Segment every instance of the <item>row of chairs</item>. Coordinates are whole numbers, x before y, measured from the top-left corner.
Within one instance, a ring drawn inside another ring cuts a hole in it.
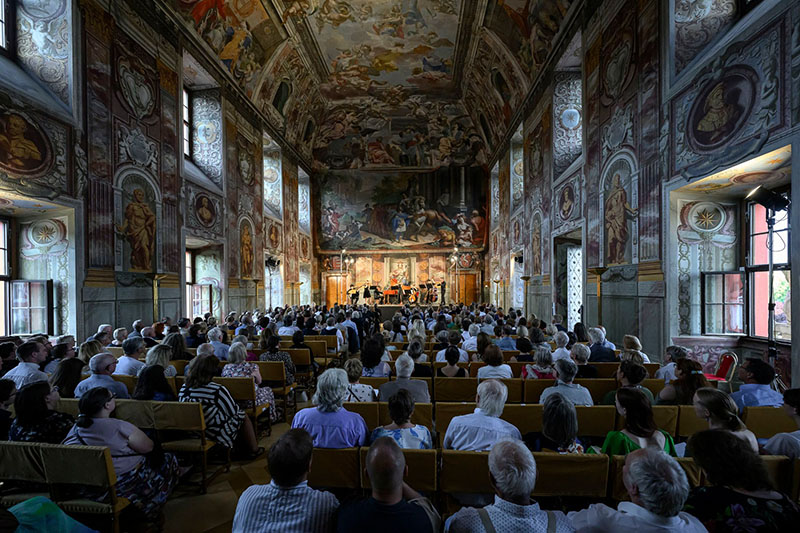
[[[628,499],[627,492],[621,479],[625,456],[533,453],[537,467],[537,481],[532,497],[570,497]],[[466,493],[491,494],[493,490],[489,479],[488,452],[469,452],[450,450],[415,450],[405,449],[404,453],[408,469],[407,483],[415,489],[427,493],[437,492],[443,497],[449,494]],[[371,489],[365,470],[368,447],[342,449],[314,449],[308,482],[311,487],[335,489]],[[794,461],[784,456],[763,456],[771,479],[778,490],[797,497],[800,484],[800,461]],[[685,471],[691,487],[708,484],[704,474],[691,458],[677,458]]]
[[[415,424],[423,425],[442,439],[454,417],[472,413],[476,407],[476,403],[460,402],[416,403],[411,421]],[[697,416],[693,406],[653,406],[653,412],[656,425],[674,437],[684,439],[699,431],[708,429],[708,421]],[[579,436],[604,438],[611,430],[621,430],[624,426],[624,417],[618,414],[614,406],[576,406]],[[757,438],[769,438],[778,433],[796,431],[795,423],[779,409],[768,407],[746,407],[743,416],[744,422]],[[500,418],[514,425],[523,434],[542,431],[543,405],[507,404]],[[345,410],[357,413],[363,417],[370,431],[378,427],[392,423],[387,403],[383,402],[344,403]]]
[[[597,378],[614,378],[620,363],[615,363],[605,362],[603,363],[591,363],[597,370]],[[460,362],[456,365],[467,370],[468,370],[470,377],[477,377],[479,369],[487,364],[479,360],[479,362]],[[511,368],[514,377],[521,377],[522,369],[527,365],[533,364],[532,363],[520,362],[506,362]],[[428,361],[415,364],[431,366],[434,372],[438,369],[447,365],[446,362]],[[647,371],[649,376],[655,376],[655,374],[660,367],[658,363],[648,363],[644,365]],[[389,361],[388,363],[392,369],[394,374],[396,361]]]
[[[474,401],[477,392],[478,380],[473,378],[461,378],[435,377],[433,378],[411,378],[426,382],[432,399],[436,402],[465,402]],[[556,382],[552,379],[528,379],[513,378],[500,380],[508,387],[508,394],[507,403],[538,403],[544,389],[553,386]],[[580,384],[588,389],[595,403],[599,403],[605,394],[618,388],[618,383],[613,379],[592,378],[575,380],[575,384]],[[665,382],[660,379],[645,379],[641,385],[647,388],[656,396],[665,387]],[[359,383],[368,384],[376,388],[394,378],[361,377]]]

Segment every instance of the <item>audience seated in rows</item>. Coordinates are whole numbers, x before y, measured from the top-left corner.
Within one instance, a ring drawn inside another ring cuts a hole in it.
[[[370,436],[370,443],[382,437],[389,437],[395,440],[402,449],[432,449],[432,439],[429,429],[423,425],[418,425],[411,422],[414,411],[415,401],[410,391],[401,387],[395,394],[388,398],[388,411],[393,423],[375,429]]]
[[[209,439],[231,450],[236,443],[243,458],[252,460],[262,454],[264,450],[258,444],[252,423],[245,413],[237,404],[224,386],[212,381],[219,368],[219,360],[213,355],[198,355],[187,365],[185,382],[179,391],[178,398],[180,402],[199,402],[202,406],[206,427],[206,433]]]
[[[54,386],[58,387],[60,397],[65,398],[75,398],[75,389],[83,378],[84,363],[76,357],[61,360],[50,378],[50,383]]]
[[[790,433],[778,433],[767,441],[764,446],[766,452],[773,455],[785,455],[793,459],[800,459],[800,429]],[[786,390],[783,396],[784,400],[783,407],[784,412],[794,421],[798,428],[800,427],[800,388]]]
[[[557,380],[555,385],[544,389],[538,402],[544,404],[548,397],[553,394],[561,394],[575,405],[590,406],[594,405],[594,403],[589,390],[581,385],[573,383],[578,370],[577,366],[570,358],[556,360],[555,368]]]
[[[652,447],[664,451],[673,456],[677,456],[672,437],[665,431],[658,428],[654,420],[651,404],[647,397],[639,390],[632,388],[620,388],[616,393],[616,408],[619,415],[625,417],[623,430],[619,431],[612,431],[608,433],[599,453],[610,455],[626,455],[636,449]]]
[[[706,529],[698,519],[682,510],[689,494],[689,485],[685,472],[676,460],[661,451],[651,448],[634,450],[626,458],[623,470],[623,482],[631,501],[619,503],[616,510],[602,504],[592,504],[586,509],[568,514],[577,533],[613,532],[622,531],[659,532],[705,533]]]
[[[177,375],[177,371],[174,366],[169,364],[171,359],[170,359],[173,352],[172,347],[161,344],[151,347],[147,352],[145,359],[145,366],[139,369],[138,373],[140,374],[144,368],[151,366],[161,366],[164,372],[165,377],[174,377]]]
[[[185,338],[187,348],[197,348],[201,344],[206,343],[206,337],[203,332],[201,324],[194,324],[188,328],[188,333]]]
[[[482,332],[477,335],[476,349],[476,353],[472,354],[471,361],[474,362],[481,362],[486,349],[493,344],[489,336]],[[461,360],[461,351],[459,351],[459,360]]]
[[[468,335],[469,337],[462,342],[461,348],[468,352],[477,350],[477,337],[480,332],[480,326],[477,324],[471,324],[468,329]]]
[[[73,417],[67,414],[55,411],[59,398],[58,389],[52,386],[46,381],[37,381],[24,386],[17,391],[14,403],[15,417],[9,429],[9,441],[21,441],[60,444],[74,423]]]
[[[509,379],[513,378],[513,374],[511,368],[508,364],[504,364],[503,355],[499,346],[493,345],[486,348],[482,357],[485,366],[480,367],[477,374],[478,380],[492,378]]]
[[[117,347],[121,347],[124,341],[128,336],[128,330],[123,327],[113,330],[112,335],[112,339],[111,346]]]
[[[513,356],[508,360],[511,362],[533,362],[533,357],[532,353],[533,349],[533,345],[529,339],[524,337],[522,337],[517,339],[516,348],[520,353]]]
[[[590,351],[589,347],[583,344],[574,344],[569,352],[572,359],[578,367],[576,379],[589,379],[597,377],[597,368],[593,365],[587,364],[590,357]]]
[[[693,397],[693,404],[697,417],[706,420],[710,429],[728,431],[747,443],[753,451],[758,452],[759,448],[756,437],[746,426],[738,415],[737,407],[731,396],[725,392],[712,387],[698,388]]]
[[[57,343],[53,348],[51,352],[52,357],[53,357],[51,361],[45,365],[43,371],[47,374],[53,375],[61,361],[76,357],[76,353],[74,349],[74,345],[67,343]]]
[[[555,379],[555,369],[554,371],[552,354],[549,346],[545,347],[541,346],[535,346],[533,354],[534,360],[534,364],[525,365],[522,369],[521,376],[524,379]]]
[[[141,336],[128,338],[122,345],[123,355],[118,359],[114,374],[136,376],[146,364],[138,359],[145,355],[147,349]]]
[[[109,417],[115,408],[115,395],[103,387],[96,387],[87,391],[80,399],[78,420],[68,433],[63,443],[68,445],[105,446],[109,448],[115,473],[117,478],[115,488],[117,496],[128,499],[130,503],[144,513],[149,521],[157,521],[161,509],[184,471],[179,468],[177,459],[174,455],[157,451],[153,442],[144,432],[129,422]]]
[[[668,384],[676,379],[675,371],[677,363],[680,359],[684,359],[688,357],[688,351],[684,347],[673,345],[666,347],[663,362],[665,363],[656,371],[655,378],[664,380]]]
[[[650,359],[642,350],[642,346],[640,341],[637,336],[631,335],[625,335],[623,338],[623,352],[631,352],[636,353],[638,357],[642,360],[639,364],[650,363]]]
[[[647,378],[647,371],[643,365],[626,360],[621,362],[616,371],[615,376],[620,389],[626,388],[640,391],[646,396],[651,405],[654,403],[654,397],[651,391],[640,384]],[[599,403],[601,405],[614,405],[617,390],[613,390],[605,394]]]
[[[578,421],[575,406],[571,401],[558,392],[550,395],[543,402],[542,431],[529,433],[522,437],[526,444],[533,452],[550,451],[562,454],[582,454],[586,450],[583,444],[578,438]]]
[[[314,440],[314,447],[321,448],[345,448],[365,445],[368,437],[368,431],[365,421],[359,414],[350,412],[342,407],[348,392],[348,378],[345,370],[337,368],[330,368],[321,374],[317,381],[317,389],[312,400],[315,406],[303,409],[296,413],[292,421],[292,428],[303,428],[310,433]]]
[[[458,366],[460,359],[460,353],[456,347],[450,346],[445,351],[446,366],[441,367],[436,370],[436,377],[459,377],[457,378],[467,377],[467,371],[465,368]]]
[[[604,331],[599,328],[591,328],[588,333],[591,340],[590,353],[591,351],[589,362],[616,362],[617,358],[613,348],[609,347],[606,340]]]
[[[279,531],[285,533],[326,533],[330,531],[340,502],[333,494],[309,488],[307,479],[311,468],[313,440],[310,434],[302,428],[291,429],[279,438],[271,447],[267,456],[267,466],[271,479],[267,485],[252,485],[245,490],[240,497],[237,505],[232,528],[233,533],[247,533],[259,531]]]
[[[372,442],[366,457],[366,470],[371,486],[371,495],[368,499],[340,508],[337,521],[337,531],[342,533],[360,531],[380,531],[384,533],[435,533],[440,530],[441,522],[440,516],[430,501],[415,491],[403,480],[408,470],[402,450],[392,438],[382,437]]]
[[[75,388],[74,393],[76,398],[80,398],[84,393],[93,388],[98,387],[103,387],[114,393],[116,397],[126,399],[130,397],[126,386],[122,383],[115,380],[111,377],[115,370],[117,363],[117,359],[110,353],[103,352],[93,356],[89,362],[89,366],[92,374],[91,376],[81,381]]]
[[[211,328],[207,333],[208,342],[214,347],[214,355],[221,360],[227,360],[229,346],[223,342],[223,331],[219,328]]]
[[[270,405],[270,416],[272,421],[277,421],[277,413],[275,407],[275,400],[273,392],[271,388],[267,386],[261,386],[262,378],[258,366],[254,363],[246,361],[247,353],[245,345],[240,342],[235,342],[231,344],[228,356],[228,363],[224,365],[221,374],[222,377],[237,377],[250,378],[254,381],[255,397],[255,404],[259,406],[266,405]],[[241,407],[248,409],[253,408],[252,401],[246,401]]]
[[[674,374],[677,378],[666,385],[658,394],[657,404],[682,405],[691,405],[696,391],[701,388],[708,387],[708,382],[704,375],[701,365],[696,361],[686,358],[679,360],[675,367]]]
[[[454,417],[448,427],[443,442],[443,448],[467,451],[488,451],[495,443],[504,438],[521,439],[521,434],[515,426],[506,421],[499,418],[503,411],[508,395],[507,386],[498,380],[488,380],[480,383],[477,389],[476,402],[477,406],[474,413]]]
[[[289,385],[295,382],[294,376],[296,369],[289,353],[282,350],[280,350],[280,338],[277,336],[271,336],[267,341],[265,350],[259,357],[260,361],[282,362],[284,364],[286,375],[286,385]]]
[[[531,493],[535,487],[537,475],[536,463],[530,451],[519,440],[500,440],[491,447],[488,459],[490,483],[495,492],[494,503],[480,509],[469,507],[461,509],[447,520],[444,530],[449,533],[479,533],[485,531],[547,533],[568,533],[575,530],[566,515],[559,511],[545,511],[540,508],[539,504],[531,500]]]
[[[413,361],[409,356],[404,354],[397,359],[395,367],[396,379],[383,384],[379,388],[379,401],[385,401],[390,397],[400,390],[407,390],[411,395],[415,402],[420,403],[430,403],[431,401],[429,390],[426,381],[410,380],[414,367]]]
[[[747,532],[783,532],[796,531],[800,520],[800,507],[787,496],[775,490],[762,459],[745,441],[724,430],[706,430],[694,434],[689,440],[688,448],[696,464],[702,468],[710,486],[702,486],[692,489],[684,508],[689,513],[697,517],[710,532],[722,531]]]
[[[554,336],[554,341],[556,345],[556,348],[553,352],[552,356],[554,361],[558,361],[560,359],[566,359],[570,358],[570,351],[566,347],[569,342],[569,337],[565,331],[558,331]]]
[[[738,373],[739,378],[743,382],[738,391],[733,393],[732,397],[741,413],[745,406],[766,406],[779,407],[783,405],[783,399],[780,393],[770,387],[775,378],[775,372],[773,367],[761,359],[747,358],[739,368]]]
[[[169,333],[164,339],[161,344],[171,348],[171,352],[169,360],[173,361],[178,360],[191,360],[193,357],[193,353],[188,352],[186,338],[179,333]]]
[[[81,344],[78,351],[77,357],[88,367],[90,359],[95,355],[106,352],[99,341],[91,340]]]
[[[381,360],[384,350],[383,346],[379,340],[375,338],[370,338],[365,342],[361,352],[361,360],[363,365],[362,376],[367,377],[389,377],[391,374],[391,367],[385,362]]]
[[[356,358],[351,358],[344,362],[344,369],[347,373],[349,384],[345,402],[372,402],[377,400],[377,391],[371,385],[359,383],[363,370],[363,365],[360,359]]]
[[[418,338],[412,337],[412,339],[408,346],[407,353],[410,358],[414,361],[414,369],[412,372],[412,377],[433,377],[432,367],[428,364],[419,364],[424,363],[428,360],[423,351],[424,341],[424,337]]]
[[[447,334],[447,339],[449,347],[455,347],[459,352],[459,362],[469,362],[469,357],[466,351],[457,347],[461,341],[461,336],[459,332],[451,329]],[[439,350],[436,355],[435,362],[445,362],[445,352],[447,348],[446,347]]]
[[[497,340],[495,344],[498,349],[502,350],[516,350],[516,344],[515,339],[512,339],[512,328],[507,325],[502,328],[502,336]]]
[[[18,389],[22,389],[25,385],[39,381],[48,381],[48,375],[40,370],[40,365],[46,360],[48,353],[44,344],[30,340],[17,347],[16,351],[16,355],[19,361],[16,367],[7,372],[3,377],[13,381]]]

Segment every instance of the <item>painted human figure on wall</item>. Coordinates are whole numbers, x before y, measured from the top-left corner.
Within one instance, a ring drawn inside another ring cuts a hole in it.
[[[124,233],[131,248],[130,261],[132,270],[138,270],[149,271],[152,267],[152,258],[155,241],[155,234],[156,218],[149,205],[145,201],[144,191],[140,188],[135,188],[133,192],[133,199],[125,209],[125,218],[122,225],[118,227],[119,232]]]
[[[606,259],[606,264],[620,264],[626,262],[626,249],[630,236],[628,228],[628,219],[637,215],[638,211],[630,206],[626,190],[622,187],[621,174],[617,172],[613,175],[611,188],[606,194],[604,206],[605,210],[605,230],[607,246]]]
[[[241,256],[241,272],[243,278],[249,278],[252,273],[253,255],[252,236],[249,224],[245,223],[241,227],[241,239],[240,237],[241,244],[240,248]]]
[[[707,144],[712,144],[731,133],[731,131],[741,113],[735,105],[726,102],[726,89],[724,81],[720,81],[711,91],[708,95],[704,104],[704,114],[698,123],[696,129],[703,134],[707,136],[705,140]]]
[[[28,123],[22,116],[12,113],[7,116],[5,129],[0,129],[0,160],[10,169],[25,170],[37,167],[42,160],[42,152],[35,142],[27,137]]]
[[[533,225],[531,239],[532,261],[532,275],[540,275],[542,272],[542,259],[541,255],[542,251],[542,236],[541,219],[539,215],[536,215],[533,220]]]

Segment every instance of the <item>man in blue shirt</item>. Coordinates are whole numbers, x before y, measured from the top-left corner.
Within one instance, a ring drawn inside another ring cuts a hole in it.
[[[103,352],[92,357],[89,362],[89,366],[92,373],[90,377],[81,381],[76,387],[74,391],[75,398],[80,398],[83,394],[92,389],[98,387],[103,387],[114,393],[117,398],[126,399],[130,397],[126,386],[121,382],[114,380],[111,376],[116,368],[117,360],[112,354]]]
[[[209,342],[214,348],[214,355],[221,360],[227,360],[228,356],[229,346],[222,342],[223,334],[222,329],[215,327],[208,331],[207,335]]]
[[[769,364],[760,359],[750,358],[745,360],[738,371],[739,377],[743,382],[738,391],[731,395],[741,413],[745,406],[764,406],[781,407],[783,403],[783,396],[778,392],[770,387],[775,378],[775,371]]]

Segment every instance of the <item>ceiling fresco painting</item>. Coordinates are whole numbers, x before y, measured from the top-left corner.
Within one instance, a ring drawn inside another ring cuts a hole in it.
[[[791,145],[783,147],[697,181],[680,189],[681,191],[722,195],[728,197],[740,197],[745,195],[757,185],[761,185],[768,189],[779,187],[789,183],[791,175]]]

